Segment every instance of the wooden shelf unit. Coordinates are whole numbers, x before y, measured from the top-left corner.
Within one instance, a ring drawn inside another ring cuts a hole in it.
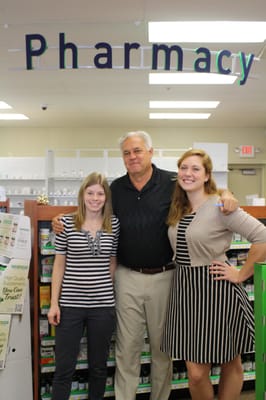
[[[40,308],[39,299],[39,260],[40,256],[39,243],[39,226],[42,221],[50,222],[55,216],[62,213],[65,214],[72,212],[76,210],[76,206],[58,206],[40,205],[34,200],[25,200],[24,205],[24,214],[30,218],[31,222],[32,246],[32,255],[30,267],[30,286],[31,308],[31,323],[33,366],[33,400],[40,400],[40,343],[39,320],[40,317],[39,312]]]
[[[266,219],[266,206],[241,206],[241,208],[253,216],[258,219]]]
[[[6,201],[0,201],[0,208],[1,212],[11,213],[10,212],[10,199],[8,198],[7,197]]]

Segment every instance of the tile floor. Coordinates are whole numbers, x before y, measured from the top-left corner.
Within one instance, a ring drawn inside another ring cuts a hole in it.
[[[243,390],[241,394],[240,400],[254,400],[256,399],[255,395],[255,391],[253,390]],[[185,394],[185,395],[178,396],[177,392],[176,390],[174,397],[171,393],[170,400],[189,400],[190,398],[189,394]],[[214,398],[217,399],[217,397]]]
[[[255,391],[253,390],[249,391],[243,391],[241,395],[241,400],[255,400]]]
[[[254,400],[256,399],[255,395],[255,391],[254,390],[248,391],[246,390],[241,393],[241,395],[240,400]],[[176,400],[188,400],[191,398],[189,397],[183,397],[185,398],[176,397]],[[215,399],[217,399],[216,396]]]

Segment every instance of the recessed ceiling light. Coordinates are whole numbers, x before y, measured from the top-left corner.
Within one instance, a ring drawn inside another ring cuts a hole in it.
[[[149,101],[149,107],[152,108],[182,108],[180,109],[189,108],[216,108],[220,102],[218,101]]]
[[[209,73],[190,73],[178,72],[176,73],[172,72],[168,73],[149,73],[149,84],[183,84],[187,85],[194,84],[205,84],[203,85],[210,84],[232,84],[237,80],[237,76],[221,74]]]
[[[209,118],[211,114],[209,113],[150,113],[149,116],[150,119],[207,119]]]
[[[0,109],[11,109],[12,107],[5,102],[4,101],[0,101]]]
[[[9,113],[11,114],[0,113],[0,120],[25,120],[29,119],[28,117],[23,114],[13,114]]]
[[[262,21],[171,21],[167,22],[148,22],[148,28],[149,42],[167,42],[184,43],[189,42],[196,43],[200,42],[211,43],[254,43],[263,42],[266,38],[266,22]]]

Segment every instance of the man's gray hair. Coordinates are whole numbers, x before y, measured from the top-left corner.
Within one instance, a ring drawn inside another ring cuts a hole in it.
[[[129,138],[130,137],[137,137],[142,138],[144,142],[147,149],[148,150],[150,150],[152,147],[152,141],[151,137],[147,132],[143,131],[131,131],[133,132],[129,132],[122,136],[119,140],[119,145],[121,150],[122,150],[122,146],[125,140]]]

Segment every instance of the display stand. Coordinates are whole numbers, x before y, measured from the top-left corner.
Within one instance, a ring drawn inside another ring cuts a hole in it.
[[[255,389],[256,395],[256,400],[266,400],[266,263],[256,263],[255,266],[254,282],[255,286],[255,345],[256,379]]]
[[[32,400],[33,395],[32,378],[31,337],[30,310],[29,281],[28,277],[31,251],[30,221],[28,217],[4,213],[0,213],[0,314],[1,320],[0,333],[0,385],[1,399],[15,400],[19,397],[20,400]]]
[[[25,298],[24,311],[22,315],[12,315],[11,327],[5,368],[0,371],[0,377],[1,399],[16,400],[32,400],[33,396],[32,383],[32,370],[30,332],[30,322],[29,289],[29,285],[28,285]]]

